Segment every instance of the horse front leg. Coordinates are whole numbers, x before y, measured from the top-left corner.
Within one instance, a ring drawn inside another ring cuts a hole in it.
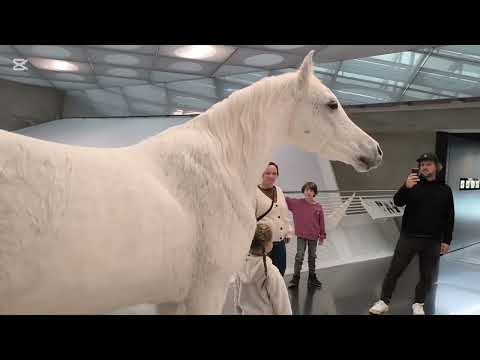
[[[220,315],[222,314],[228,288],[228,276],[214,276],[209,277],[202,281],[198,281],[191,290],[185,302],[186,312],[187,315]]]
[[[184,315],[186,311],[185,304],[183,303],[166,303],[164,304],[158,304],[157,303],[156,308],[158,315]]]

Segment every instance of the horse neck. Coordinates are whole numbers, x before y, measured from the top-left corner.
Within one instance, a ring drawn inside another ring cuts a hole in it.
[[[278,78],[270,78],[235,93],[228,98],[215,105],[209,110],[194,120],[195,126],[205,131],[214,138],[215,142],[219,145],[225,166],[231,172],[231,176],[240,176],[246,190],[255,188],[267,163],[273,155],[276,148],[286,142],[290,124],[291,112],[286,99],[284,87],[277,85]]]

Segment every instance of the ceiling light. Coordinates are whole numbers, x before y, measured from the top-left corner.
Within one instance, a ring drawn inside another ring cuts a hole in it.
[[[216,52],[215,47],[208,45],[191,45],[189,46],[184,46],[175,50],[174,53],[178,56],[183,58],[196,59],[202,59],[207,58],[213,56]]]
[[[28,60],[36,67],[44,70],[57,71],[66,71],[71,72],[78,71],[79,67],[72,63],[65,61],[61,60],[41,59],[37,58],[33,58]]]
[[[182,109],[178,109],[172,114],[175,115],[183,115],[183,113],[184,113]]]

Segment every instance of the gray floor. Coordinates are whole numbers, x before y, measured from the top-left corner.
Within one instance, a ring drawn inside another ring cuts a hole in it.
[[[433,295],[435,299],[433,313],[440,315],[480,315],[480,243],[448,254],[441,258],[438,279],[434,289]]]
[[[300,286],[296,291],[289,290],[293,313],[297,315],[368,315],[368,309],[379,297],[382,283],[391,259],[391,257],[337,266],[318,270],[317,275],[323,284],[323,288],[319,290],[309,290],[307,286],[308,273],[302,273]],[[426,314],[480,315],[480,244],[473,246],[441,256],[438,279],[425,305]],[[391,302],[389,315],[410,315],[415,286],[418,280],[418,261],[416,257],[399,280]],[[152,314],[156,313],[155,305],[140,305],[115,313],[122,314]],[[227,299],[223,313],[227,315],[233,313],[233,292],[231,288],[227,295]],[[292,276],[286,276],[284,281],[288,284]]]
[[[317,270],[317,276],[324,286],[318,290],[310,290],[307,286],[308,273],[302,273],[300,285],[297,290],[289,290],[293,314],[298,315],[368,315],[368,309],[379,297],[382,283],[391,258],[384,258],[375,260],[343,265],[330,268]],[[418,280],[418,262],[415,258],[399,280],[392,300],[389,315],[410,315],[415,286]],[[233,314],[232,299],[232,291],[229,292],[223,314]],[[425,308],[428,314],[432,307],[426,304]],[[286,283],[290,282],[291,276],[285,276]]]

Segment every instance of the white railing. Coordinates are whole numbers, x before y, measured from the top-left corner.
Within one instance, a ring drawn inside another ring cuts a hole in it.
[[[319,191],[317,195],[317,200],[322,206],[326,215],[330,215],[340,206],[353,195],[354,195],[353,199],[346,211],[346,215],[354,215],[367,213],[361,202],[360,197],[365,199],[372,198],[379,198],[392,199],[397,190],[347,190],[343,191],[331,190],[325,190],[323,191]],[[298,198],[304,197],[301,192],[293,192],[285,191],[285,195]]]

